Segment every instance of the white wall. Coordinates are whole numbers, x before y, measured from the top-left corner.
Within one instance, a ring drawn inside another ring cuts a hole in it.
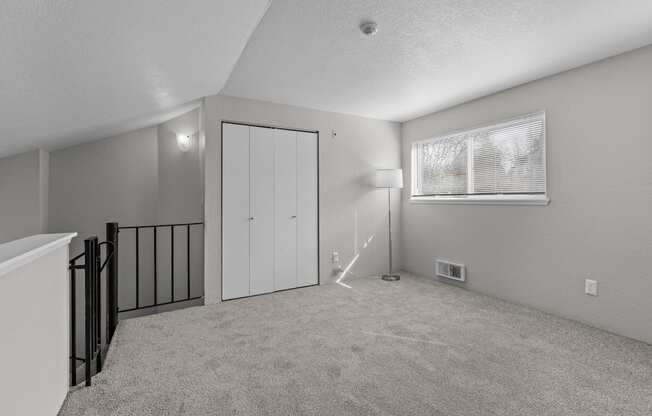
[[[47,233],[49,225],[49,174],[50,176],[49,167],[49,160],[50,156],[49,152],[39,149],[38,153],[39,155],[39,200],[40,220],[41,226],[39,232],[42,233]]]
[[[202,178],[199,148],[197,144],[198,116],[199,111],[195,109],[165,123],[93,142],[51,152],[50,203],[50,232],[75,230],[78,234],[71,246],[72,255],[81,252],[84,238],[95,234],[104,241],[106,222],[117,221],[121,226],[195,222],[202,222]],[[135,230],[122,230],[120,234],[119,283],[119,306],[124,309],[136,306],[135,289],[136,260],[135,255]],[[154,303],[153,232],[151,228],[140,230],[140,306]],[[186,230],[178,226],[175,230],[175,299],[185,297],[187,292],[186,263]],[[191,232],[191,276],[192,296],[201,295],[203,274],[202,262],[203,246],[201,227],[192,227]],[[159,284],[158,289],[159,302],[170,300],[170,257],[161,255],[158,259]],[[177,145],[176,134],[183,132],[194,133],[193,147],[187,152],[181,152]],[[170,245],[170,229],[161,229],[158,238],[158,253],[168,253]]]
[[[158,147],[158,179],[157,212],[158,224],[203,222],[203,173],[201,163],[201,152],[199,140],[199,108],[162,124],[157,127]],[[203,292],[203,262],[204,248],[202,226],[192,226],[190,235],[191,277],[191,297],[200,296]],[[187,253],[186,249],[187,237],[185,227],[175,227],[175,277],[175,296],[182,297],[187,295],[186,262]],[[159,280],[164,283],[160,292],[161,302],[169,296],[169,291],[166,287],[170,278],[169,256],[159,256]],[[191,135],[192,140],[190,148],[187,152],[180,151],[177,142],[177,134]],[[158,246],[162,253],[169,252],[169,237],[164,234],[158,241]]]
[[[205,221],[206,225],[205,270],[206,302],[219,302],[221,297],[220,163],[221,121],[232,121],[263,125],[319,131],[320,145],[319,157],[320,167],[319,183],[320,189],[320,276],[322,284],[332,282],[334,278],[330,255],[335,250],[339,252],[344,267],[359,254],[358,260],[351,270],[358,275],[369,275],[383,273],[387,267],[387,211],[386,192],[373,188],[372,181],[375,168],[394,168],[400,166],[400,125],[394,123],[264,102],[216,95],[206,98],[204,107],[206,136],[205,165]],[[400,218],[400,191],[394,191],[395,205],[393,211],[395,218]],[[395,265],[400,266],[400,248],[395,244]],[[393,232],[398,235],[399,225],[397,220]],[[331,137],[332,130],[337,131],[337,137]],[[365,249],[365,242],[371,238]]]
[[[48,193],[49,153],[39,149],[29,152],[0,159],[0,243],[6,242],[31,235],[46,232],[48,225],[47,198]]]
[[[547,110],[548,184],[551,204],[543,207],[519,206],[424,205],[409,203],[405,194],[402,219],[404,267],[411,272],[432,276],[435,256],[467,264],[469,273],[466,287],[515,302],[525,304],[647,342],[652,342],[652,222],[652,132],[652,46],[515,88],[405,123],[402,127],[404,168],[409,179],[411,142],[456,130],[493,122],[539,110]],[[584,280],[587,276],[599,280],[599,297],[584,296]]]
[[[118,221],[123,225],[136,225],[156,222],[158,182],[158,170],[157,155],[158,151],[156,127],[149,127],[125,134],[52,152],[50,160],[50,193],[49,202],[50,232],[77,231],[78,235],[71,246],[72,251],[80,251],[83,246],[83,239],[91,235],[105,236],[105,222]]]
[[[159,223],[182,222],[200,222],[203,217],[203,189],[202,182],[203,174],[200,161],[201,157],[199,142],[199,110],[197,109],[159,125],[157,133],[158,141],[158,195],[157,214]],[[192,140],[190,148],[186,153],[179,150],[177,142],[177,134],[191,135]]]
[[[64,244],[29,263],[0,276],[0,331],[2,338],[0,345],[0,415],[53,416],[57,414],[68,392],[69,378],[69,303],[68,248]]]

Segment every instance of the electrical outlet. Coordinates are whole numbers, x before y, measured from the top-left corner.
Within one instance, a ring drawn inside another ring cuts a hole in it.
[[[333,251],[331,257],[331,262],[334,264],[339,264],[340,261],[339,254],[337,251]]]
[[[589,279],[585,279],[585,294],[593,296],[598,296],[598,282],[595,280]]]

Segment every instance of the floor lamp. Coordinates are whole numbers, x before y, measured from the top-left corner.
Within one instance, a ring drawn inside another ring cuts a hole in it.
[[[388,202],[388,230],[389,252],[389,266],[388,273],[382,275],[381,279],[388,281],[395,281],[400,280],[400,276],[396,274],[392,274],[392,248],[391,225],[391,188],[403,188],[403,180],[402,169],[378,169],[376,172],[376,188],[387,188]]]

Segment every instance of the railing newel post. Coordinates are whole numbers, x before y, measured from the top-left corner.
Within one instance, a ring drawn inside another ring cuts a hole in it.
[[[118,323],[118,280],[117,276],[118,270],[118,239],[119,227],[117,222],[106,223],[106,232],[107,250],[108,265],[107,274],[107,311],[109,323],[108,324],[107,334],[108,344],[111,341]]]
[[[85,386],[91,386],[91,369],[92,353],[91,349],[92,313],[92,280],[91,271],[94,260],[92,256],[93,244],[93,240],[89,238],[84,241],[84,250],[85,263],[84,267],[85,279],[85,350]]]
[[[76,371],[77,368],[76,331],[76,261],[72,261],[70,269],[70,288],[71,292],[70,301],[71,301],[70,308],[70,328],[71,344],[70,348],[71,356],[71,385],[75,386],[77,384]]]
[[[100,372],[102,368],[102,316],[101,309],[102,311],[101,292],[101,251],[98,239],[96,236],[94,239],[94,275],[95,297],[95,350],[97,355],[96,358],[96,373]]]

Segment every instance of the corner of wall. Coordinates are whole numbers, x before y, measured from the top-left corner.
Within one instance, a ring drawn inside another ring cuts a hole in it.
[[[205,219],[205,214],[204,210],[205,204],[205,184],[203,180],[205,176],[205,159],[206,137],[206,132],[205,125],[206,127],[205,102],[205,98],[202,98],[200,102],[199,113],[198,122],[199,120],[199,130],[198,137],[199,155],[200,169],[202,180],[202,201],[201,199],[202,214]]]
[[[41,233],[47,233],[49,230],[49,218],[48,214],[49,208],[49,186],[50,168],[49,170],[50,153],[42,149],[39,149],[39,158],[38,162],[39,176],[39,199],[40,223]]]

